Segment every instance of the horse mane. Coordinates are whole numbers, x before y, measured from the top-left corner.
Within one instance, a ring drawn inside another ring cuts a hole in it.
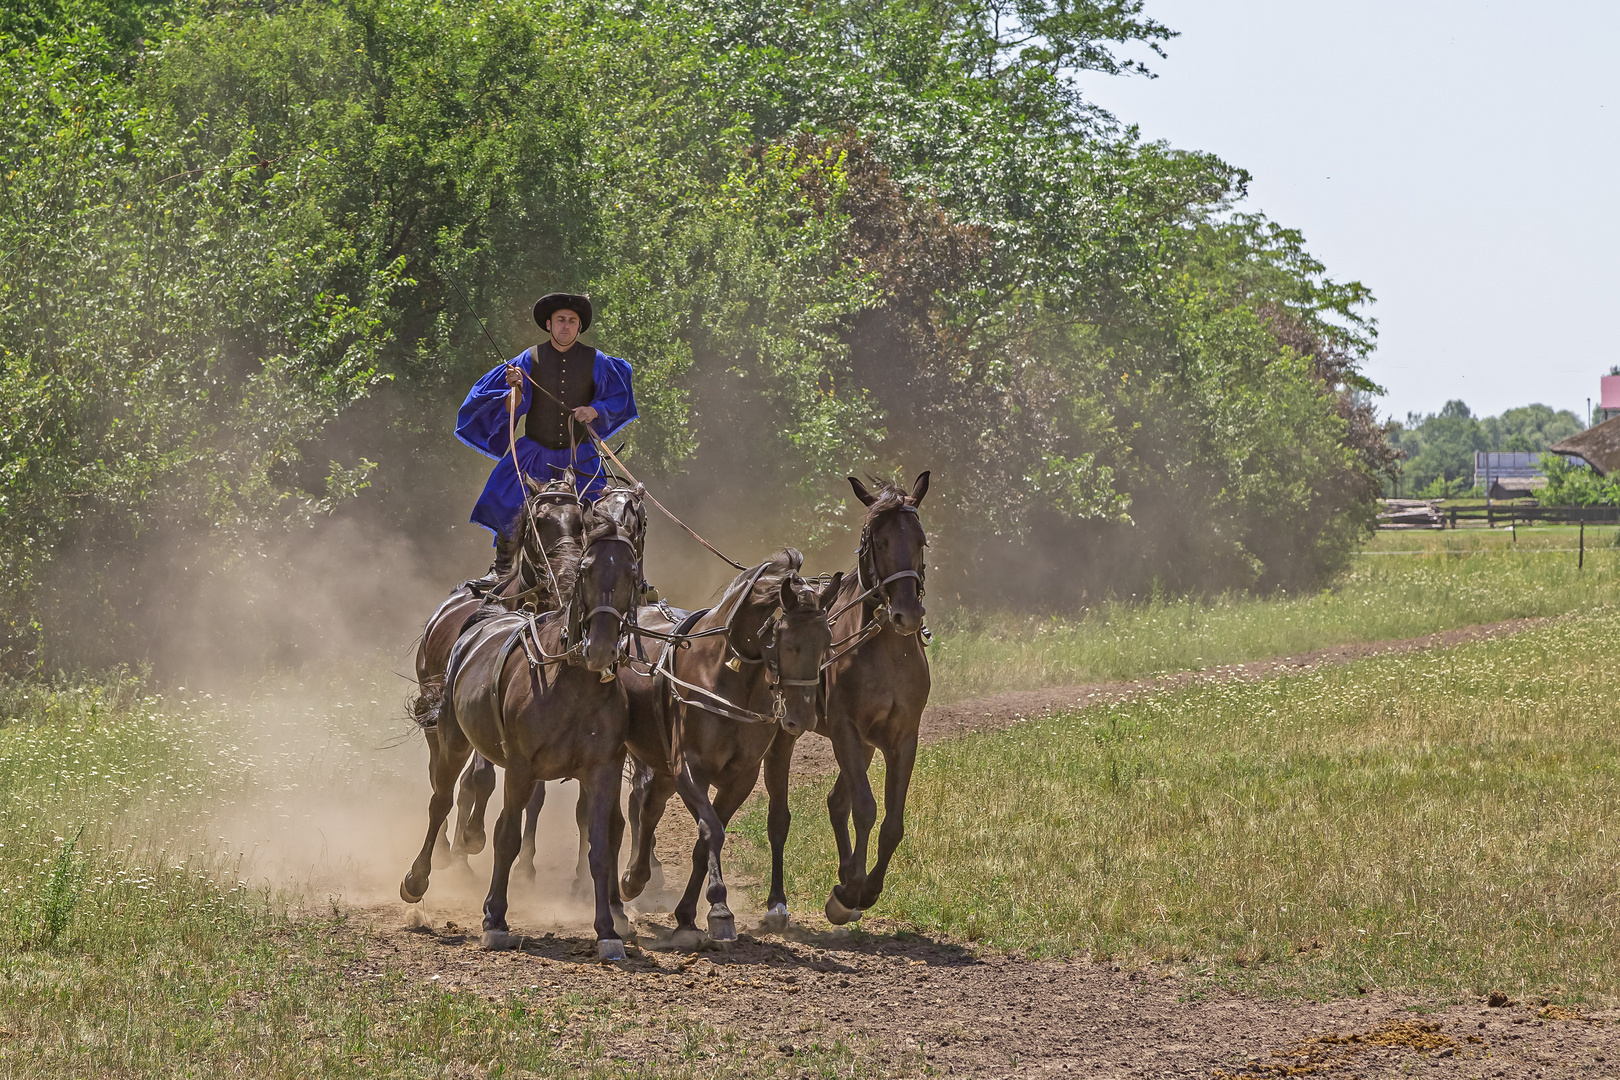
[[[575,537],[565,535],[558,540],[554,547],[548,549],[547,556],[556,580],[557,595],[555,599],[559,606],[564,605],[573,593],[583,555],[583,547]]]
[[[902,506],[911,505],[910,493],[890,480],[871,476],[867,490],[874,495],[874,500],[866,509],[862,527],[872,524],[879,515]]]
[[[521,541],[523,522],[523,513],[521,509],[506,529],[496,534],[494,569],[497,579],[502,579],[511,573],[515,566],[517,554]]]
[[[753,567],[738,574],[725,588],[720,598],[713,606],[714,611],[733,611],[740,602],[761,605],[772,602],[778,595],[782,582],[796,577],[804,558],[801,552],[791,547],[784,547],[767,558],[762,567]],[[748,596],[742,596],[743,590],[757,570],[759,574]]]

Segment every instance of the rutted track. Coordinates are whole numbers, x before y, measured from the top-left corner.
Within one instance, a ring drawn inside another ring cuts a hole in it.
[[[1531,617],[1471,626],[1405,639],[1348,644],[1296,655],[1159,675],[1138,680],[1106,682],[1008,692],[949,704],[928,706],[921,719],[922,742],[935,742],[973,732],[1000,729],[1049,712],[1126,700],[1137,696],[1203,682],[1239,679],[1256,680],[1284,673],[1353,662],[1362,659],[1436,649],[1513,634],[1550,621],[1550,617]],[[792,770],[795,778],[828,774],[837,770],[830,743],[825,738],[809,734],[798,741]]]

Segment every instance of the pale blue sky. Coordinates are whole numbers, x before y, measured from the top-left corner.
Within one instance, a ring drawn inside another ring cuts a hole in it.
[[[1167,44],[1168,59],[1149,59],[1157,80],[1084,76],[1081,85],[1091,100],[1172,146],[1210,151],[1254,174],[1246,208],[1303,231],[1310,249],[1338,279],[1359,279],[1374,291],[1381,338],[1366,373],[1389,389],[1380,411],[1401,418],[1460,396],[1479,416],[1535,401],[1581,413],[1611,364],[1620,364],[1620,304],[1620,2],[1464,2],[1460,0],[1365,0],[1356,4],[1289,0],[1148,0],[1147,12],[1182,34]]]

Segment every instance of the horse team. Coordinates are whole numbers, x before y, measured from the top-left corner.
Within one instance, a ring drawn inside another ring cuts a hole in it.
[[[505,772],[503,806],[494,828],[494,870],[484,906],[483,945],[499,949],[516,945],[506,920],[508,883],[514,866],[532,879],[535,829],[547,780],[578,779],[581,871],[593,883],[598,957],[621,960],[631,927],[622,907],[662,874],[654,852],[654,834],[670,797],[678,794],[697,824],[690,876],[676,910],[675,946],[690,949],[702,943],[695,916],[700,889],[708,903],[707,932],[718,942],[737,936],[720,861],[727,824],[765,774],[772,865],[766,927],[780,932],[788,923],[782,854],[789,829],[788,779],[795,740],[811,731],[831,740],[839,772],[827,802],[839,855],[838,881],[824,907],[834,925],[853,921],[878,900],[891,857],[902,839],[904,811],[930,679],[922,641],[926,535],[917,512],[929,486],[925,471],[909,492],[894,484],[849,482],[866,509],[854,571],[815,578],[801,577],[802,555],[790,546],[736,576],[712,608],[690,611],[649,603],[643,567],[646,520],[640,487],[610,487],[588,503],[577,495],[572,475],[543,486],[527,480],[527,500],[514,528],[498,542],[495,578],[461,584],[429,619],[417,653],[415,717],[427,737],[432,790],[426,839],[400,887],[407,904],[422,901],[433,869],[483,849],[484,811],[499,765]],[[874,752],[885,760],[884,818],[870,867],[868,847],[878,810],[867,774]],[[630,861],[621,878],[617,865],[627,816],[631,834]],[[627,815],[619,811],[627,756],[632,776]]]

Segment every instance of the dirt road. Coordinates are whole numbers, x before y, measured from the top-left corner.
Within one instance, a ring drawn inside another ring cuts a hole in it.
[[[1539,1002],[1441,1004],[1379,993],[1333,1002],[1273,1002],[1240,997],[1186,968],[1123,970],[1111,963],[1031,960],[920,937],[870,914],[859,929],[827,930],[818,913],[784,937],[747,932],[731,947],[690,955],[660,949],[669,916],[645,915],[638,920],[643,943],[623,965],[599,965],[582,917],[513,928],[539,934],[516,953],[481,951],[472,893],[428,930],[402,930],[397,907],[373,909],[361,928],[369,958],[353,975],[363,979],[391,969],[421,981],[484,995],[526,994],[550,1001],[569,994],[604,995],[628,1004],[622,1038],[610,1050],[622,1063],[680,1064],[682,1047],[648,1017],[681,1016],[705,1023],[734,1042],[722,1057],[705,1061],[705,1074],[819,1076],[799,1063],[815,1048],[843,1040],[877,1075],[1157,1077],[1410,1076],[1506,1078],[1620,1077],[1620,1010],[1588,1015]],[[1049,710],[1110,701],[1207,679],[1246,679],[1504,635],[1541,622],[1527,619],[1134,681],[1010,693],[928,709],[922,729],[926,741],[1009,725]],[[692,840],[685,814],[671,813],[660,836],[660,856],[670,868],[684,867]],[[797,776],[825,775],[834,768],[827,740],[812,735],[799,741]],[[740,877],[732,879],[734,903],[745,894]]]

